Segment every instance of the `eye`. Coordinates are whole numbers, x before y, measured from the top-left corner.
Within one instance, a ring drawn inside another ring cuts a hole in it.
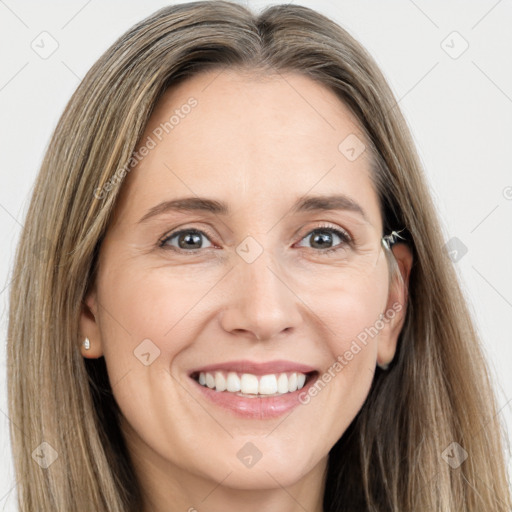
[[[208,240],[207,236],[203,231],[195,229],[184,229],[170,234],[160,241],[159,246],[163,248],[168,247],[189,252],[188,249],[195,250],[205,248],[203,247],[201,238],[204,237]],[[169,243],[174,240],[176,240],[177,246],[171,243]],[[209,242],[210,246],[213,245]]]
[[[335,251],[346,248],[346,246],[351,244],[352,240],[349,234],[343,230],[329,226],[319,226],[307,234],[302,240],[309,239],[313,249],[320,249],[320,252],[328,252]],[[336,243],[336,238],[340,241]]]
[[[159,243],[159,247],[166,249],[169,248],[177,251],[193,253],[201,249],[213,247],[213,245],[210,241],[208,234],[201,230],[192,228],[180,230],[166,235]],[[300,240],[309,239],[313,249],[319,249],[321,253],[327,253],[343,249],[352,244],[352,238],[346,231],[326,225],[316,227]],[[207,240],[209,245],[204,246],[203,238]],[[340,240],[336,243],[336,239]]]

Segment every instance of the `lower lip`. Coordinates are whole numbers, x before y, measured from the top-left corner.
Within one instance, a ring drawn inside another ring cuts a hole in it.
[[[278,396],[261,398],[257,396],[253,398],[243,397],[231,392],[220,392],[202,385],[194,379],[190,377],[193,382],[208,400],[221,407],[240,417],[248,419],[258,419],[262,420],[279,417],[289,412],[299,405],[302,405],[299,400],[299,396],[308,391],[310,387],[314,385],[318,377],[318,373],[309,376],[304,386],[299,390]]]

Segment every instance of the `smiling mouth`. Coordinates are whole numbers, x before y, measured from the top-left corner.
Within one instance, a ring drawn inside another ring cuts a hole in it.
[[[249,373],[218,371],[213,371],[209,372],[194,372],[189,376],[200,385],[204,387],[209,388],[213,391],[249,398],[267,398],[285,395],[299,391],[318,376],[318,371],[313,371],[305,373],[297,372],[287,372],[271,373],[264,375],[257,375]]]

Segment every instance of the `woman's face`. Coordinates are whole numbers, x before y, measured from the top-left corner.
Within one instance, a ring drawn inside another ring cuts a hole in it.
[[[308,78],[292,73],[263,78],[227,70],[202,73],[166,92],[152,114],[139,148],[140,161],[126,176],[115,213],[100,252],[99,275],[82,314],[82,333],[90,338],[92,347],[83,356],[96,357],[104,355],[113,392],[123,416],[122,427],[135,462],[149,474],[164,472],[183,482],[188,478],[201,478],[242,489],[288,486],[323,473],[329,451],[355,417],[369,392],[376,364],[392,360],[403,316],[410,255],[403,245],[393,247],[405,277],[405,286],[389,280],[388,265],[381,245],[382,225],[378,199],[370,178],[370,156],[354,117],[332,92]],[[172,208],[172,202],[186,199],[180,208]],[[196,381],[202,369],[206,386]],[[237,385],[249,396],[238,396]]]

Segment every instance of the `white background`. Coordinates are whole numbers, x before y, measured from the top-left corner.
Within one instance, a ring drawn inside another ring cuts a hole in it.
[[[293,2],[312,7],[332,18],[345,28],[370,51],[388,79],[411,129],[443,222],[446,240],[457,236],[469,251],[455,264],[484,343],[497,388],[501,419],[512,431],[512,321],[512,30],[512,3],[506,0],[458,1],[314,1],[298,0]],[[14,252],[36,175],[51,134],[69,98],[87,71],[114,40],[136,22],[169,3],[162,1],[30,1],[0,0],[0,178],[0,312],[0,510],[15,511],[15,484],[11,462],[6,394],[5,350],[8,306],[7,302]],[[45,60],[30,47],[39,42],[44,30],[59,43],[57,50]],[[250,1],[245,3],[257,10],[271,2]],[[469,45],[465,52],[453,59],[463,48],[464,39]]]

